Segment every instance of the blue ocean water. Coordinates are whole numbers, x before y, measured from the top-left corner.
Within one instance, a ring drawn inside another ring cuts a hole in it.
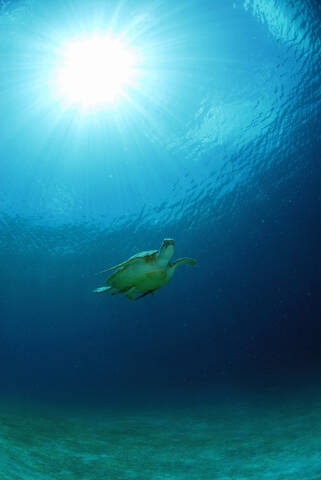
[[[0,352],[1,392],[0,463],[4,479],[178,479],[321,478],[321,461],[319,453],[321,344],[320,259],[321,177],[320,79],[321,9],[317,0],[221,0],[133,2],[73,0],[65,1],[2,1],[0,8]],[[86,110],[57,97],[51,73],[57,66],[65,40],[95,31],[121,35],[142,54],[139,81],[120,102]],[[93,290],[105,282],[96,273],[141,251],[158,249],[166,236],[175,239],[175,259],[186,256],[198,259],[198,267],[180,266],[169,285],[134,303],[122,296],[94,295]]]

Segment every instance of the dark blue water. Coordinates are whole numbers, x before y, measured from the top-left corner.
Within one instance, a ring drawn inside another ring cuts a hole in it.
[[[287,390],[292,398],[308,388],[318,389],[321,369],[320,230],[321,207],[320,48],[320,6],[317,1],[261,0],[162,2],[45,2],[31,1],[2,2],[0,13],[0,162],[0,389],[3,399],[73,405],[147,404],[177,397],[183,402],[210,395],[231,400],[233,394]],[[127,40],[144,54],[141,83],[117,106],[103,106],[86,112],[55,97],[50,73],[58,61],[62,42],[80,33],[110,28],[116,35],[125,31]],[[197,268],[179,268],[170,284],[153,295],[132,303],[122,296],[94,295],[92,291],[104,281],[94,273],[120,262],[140,251],[158,249],[164,237],[175,238],[175,258],[186,256],[198,259]],[[40,478],[81,478],[58,476]]]

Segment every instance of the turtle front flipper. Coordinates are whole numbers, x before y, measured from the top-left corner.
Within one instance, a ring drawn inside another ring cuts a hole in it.
[[[133,299],[134,301],[135,297],[137,294],[138,293],[136,287],[131,287],[131,288],[127,290],[125,294],[128,299],[132,301]]]
[[[196,260],[191,258],[185,257],[186,258],[179,259],[174,262],[174,263],[170,266],[175,268],[179,265],[187,264],[193,266],[197,265],[197,261]]]
[[[109,268],[102,271],[96,273],[96,275],[98,275],[113,271],[114,270],[118,269],[124,266],[125,264],[126,266],[126,262],[122,263],[124,264],[120,264]]]

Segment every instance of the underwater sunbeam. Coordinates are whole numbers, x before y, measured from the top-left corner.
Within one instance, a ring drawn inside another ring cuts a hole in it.
[[[121,43],[117,38],[113,39],[108,36],[94,36],[69,43],[64,47],[62,67],[58,68],[56,80],[60,97],[61,96],[70,104],[79,104],[84,107],[91,107],[114,102],[119,97],[126,95],[126,87],[130,87],[133,83],[135,75],[135,66],[137,63],[137,58],[130,48]]]

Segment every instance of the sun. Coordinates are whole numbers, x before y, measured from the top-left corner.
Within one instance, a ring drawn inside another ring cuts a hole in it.
[[[126,90],[134,86],[137,63],[137,57],[131,49],[122,43],[119,39],[106,36],[94,36],[89,38],[85,38],[66,44],[63,49],[63,58],[61,67],[58,68],[56,82],[60,96],[64,98],[69,104],[78,104],[84,107],[93,107],[104,104],[111,104],[121,97],[126,96]]]

